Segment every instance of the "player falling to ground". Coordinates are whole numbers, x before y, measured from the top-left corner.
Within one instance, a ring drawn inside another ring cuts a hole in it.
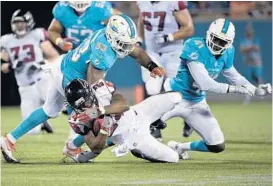
[[[96,31],[93,36],[87,38],[80,46],[64,55],[61,55],[54,64],[54,65],[51,69],[51,73],[53,81],[53,84],[49,90],[46,102],[42,107],[34,111],[10,133],[3,137],[1,137],[1,150],[6,161],[10,163],[19,162],[12,155],[12,151],[14,150],[16,141],[24,135],[28,131],[50,118],[54,118],[58,116],[64,104],[64,92],[63,88],[67,86],[72,79],[82,79],[87,80],[90,85],[99,79],[103,79],[106,73],[112,66],[118,58],[122,58],[128,55],[134,58],[138,58],[141,65],[144,66],[151,71],[151,76],[159,76],[160,77],[164,75],[164,69],[155,64],[143,49],[136,47],[135,46],[137,39],[136,27],[133,21],[126,15],[117,15],[111,17],[106,28]],[[76,146],[80,145],[85,142],[83,136],[79,136],[74,141]],[[75,148],[70,151],[76,150]]]
[[[138,31],[140,39],[145,41],[146,50],[149,56],[160,66],[164,67],[166,73],[166,77],[175,77],[180,63],[180,59],[179,57],[182,49],[183,39],[190,36],[194,33],[194,27],[192,19],[187,7],[187,2],[181,1],[139,1],[138,4],[139,8]],[[145,83],[146,91],[148,95],[154,95],[160,93],[161,91],[164,78],[150,78],[149,73],[146,69],[142,68],[142,78]],[[165,124],[160,122],[160,120],[151,125],[152,134],[161,141],[160,128],[164,128]],[[184,135],[185,137],[189,136],[192,131],[190,127],[186,124],[184,128]]]
[[[109,2],[101,1],[70,1],[66,2],[60,1],[55,6],[52,12],[54,17],[48,29],[49,37],[53,43],[54,43],[58,46],[65,52],[77,47],[85,39],[90,36],[96,31],[105,27],[108,20],[111,16],[120,13],[118,10],[112,8],[111,4]],[[65,115],[71,113],[71,110],[67,110],[67,106],[66,105],[62,111]],[[62,34],[64,34],[66,38],[62,38]]]
[[[263,82],[262,64],[262,60],[260,52],[260,44],[258,39],[254,37],[254,31],[253,29],[249,24],[246,29],[246,38],[243,39],[240,44],[240,48],[243,55],[244,62],[247,67],[246,69],[247,71],[247,78],[256,85],[262,84]],[[244,102],[246,104],[248,104],[250,100],[250,96],[246,96]]]
[[[49,41],[47,41],[47,32],[42,28],[34,28],[35,23],[31,12],[18,9],[14,12],[11,19],[12,34],[8,34],[1,37],[1,60],[5,62],[2,64],[1,69],[3,73],[8,73],[14,70],[16,80],[19,87],[19,92],[21,99],[21,110],[22,118],[25,119],[34,110],[41,106],[45,102],[47,94],[46,88],[49,88],[50,79],[49,75],[42,70],[42,65],[46,64],[43,55],[44,53],[48,60],[52,61],[59,56],[58,52],[53,47]],[[29,134],[39,134],[42,129],[50,133],[54,132],[47,121],[44,121],[42,125],[39,125],[30,131]]]
[[[182,100],[181,94],[177,92],[170,92],[150,97],[142,102],[129,108],[129,106],[121,95],[116,93],[110,93],[109,89],[113,88],[101,79],[90,87],[86,81],[77,79],[70,82],[70,83],[65,89],[65,94],[68,101],[76,113],[70,118],[70,124],[77,133],[84,135],[85,141],[91,151],[86,151],[70,157],[73,161],[83,163],[95,158],[102,152],[105,146],[108,136],[113,143],[123,147],[123,153],[130,151],[137,157],[148,160],[152,162],[178,162],[179,158],[178,153],[155,139],[150,133],[150,124],[159,118],[168,111],[174,108],[176,104]],[[97,98],[98,92],[104,92],[104,95],[108,95],[106,99],[106,96]],[[102,107],[100,102],[108,103],[108,105]],[[101,110],[105,110],[102,114]]]
[[[96,31],[105,27],[108,20],[112,15],[115,15],[121,13],[117,10],[112,8],[111,4],[109,2],[101,1],[70,1],[66,2],[60,1],[55,6],[52,12],[54,17],[48,29],[49,34],[49,38],[64,51],[68,51],[79,46],[79,44],[83,42],[83,40],[92,35]],[[65,40],[61,35],[63,32],[65,36]]]
[[[181,56],[181,63],[176,77],[172,78],[166,80],[164,85],[166,90],[169,90],[181,92],[183,96],[183,100],[171,111],[165,114],[161,119],[165,121],[173,117],[182,117],[203,139],[199,141],[180,143],[172,141],[167,144],[177,152],[182,153],[188,150],[219,153],[225,149],[224,137],[217,120],[216,119],[211,112],[206,100],[206,96],[205,91],[209,91],[222,94],[236,93],[245,94],[252,96],[256,95],[263,96],[271,92],[271,84],[262,84],[256,87],[250,83],[242,76],[237,72],[233,65],[234,55],[235,50],[232,44],[235,36],[235,27],[228,19],[218,19],[212,22],[207,32],[206,38],[199,37],[195,37],[187,40],[184,45]],[[219,83],[214,80],[221,72],[231,84]]]

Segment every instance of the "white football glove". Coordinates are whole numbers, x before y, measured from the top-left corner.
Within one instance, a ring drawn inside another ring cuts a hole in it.
[[[172,34],[165,35],[159,34],[158,33],[155,37],[155,43],[158,44],[163,44],[164,43],[173,41],[174,39]]]
[[[253,88],[244,86],[236,86],[230,85],[228,89],[227,93],[236,93],[243,94],[247,94],[251,96],[254,96],[255,92],[255,87],[253,91]]]
[[[268,94],[271,94],[272,93],[272,89],[271,84],[267,83],[268,84],[262,84],[258,85],[257,89],[256,87],[255,95],[260,96],[264,96]]]

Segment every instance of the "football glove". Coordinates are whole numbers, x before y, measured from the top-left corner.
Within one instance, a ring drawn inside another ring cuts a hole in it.
[[[155,43],[158,44],[162,44],[168,42],[170,42],[174,40],[173,35],[171,34],[165,35],[159,34],[155,36]]]
[[[229,85],[227,92],[228,93],[236,93],[243,94],[247,94],[251,96],[253,96],[255,92],[255,89],[254,92],[249,88],[249,89],[244,86],[237,86]]]
[[[267,83],[268,84],[262,84],[258,85],[258,86],[255,91],[255,95],[260,96],[264,96],[268,94],[271,94],[272,93],[272,89],[271,84]]]

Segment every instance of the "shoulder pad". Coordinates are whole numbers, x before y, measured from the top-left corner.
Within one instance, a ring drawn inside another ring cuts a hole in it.
[[[54,18],[58,20],[59,21],[61,21],[63,19],[63,15],[64,16],[66,11],[69,6],[70,5],[66,2],[61,1],[57,3],[54,7],[52,11]]]

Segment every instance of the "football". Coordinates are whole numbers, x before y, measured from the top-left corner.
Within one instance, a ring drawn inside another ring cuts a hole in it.
[[[92,130],[95,136],[97,136],[103,124],[103,118],[100,118],[96,119],[93,121]]]

